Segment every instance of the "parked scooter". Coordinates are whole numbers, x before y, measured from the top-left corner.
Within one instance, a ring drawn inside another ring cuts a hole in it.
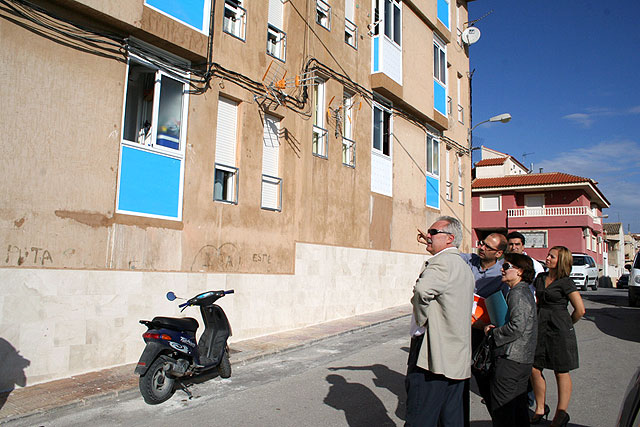
[[[223,379],[232,376],[227,341],[231,333],[231,328],[223,309],[215,303],[219,298],[235,292],[221,290],[201,293],[179,305],[182,311],[189,306],[199,306],[205,327],[204,332],[196,344],[196,331],[199,325],[195,318],[154,317],[152,321],[140,320],[149,329],[142,335],[146,345],[134,372],[140,376],[139,389],[146,403],[151,404],[159,404],[169,399],[174,393],[177,386],[183,389],[191,399],[191,393],[183,383],[184,379],[217,372]],[[168,292],[166,296],[171,302],[177,298],[173,292]]]

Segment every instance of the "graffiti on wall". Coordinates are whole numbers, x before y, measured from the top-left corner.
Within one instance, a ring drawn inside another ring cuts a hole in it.
[[[11,265],[16,265],[21,266],[26,264],[29,265],[39,265],[41,266],[53,264],[53,259],[50,253],[47,249],[36,247],[27,248],[29,247],[22,248],[18,246],[9,244],[7,250],[5,263]]]
[[[233,243],[225,243],[218,247],[211,245],[205,245],[198,251],[191,265],[191,271],[204,271],[211,272],[216,271],[231,272],[239,270],[241,258],[239,249]]]

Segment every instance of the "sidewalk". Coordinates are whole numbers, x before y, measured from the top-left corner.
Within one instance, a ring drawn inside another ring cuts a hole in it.
[[[116,397],[123,393],[138,389],[138,377],[134,373],[135,363],[31,386],[14,390],[0,409],[0,424],[9,421],[66,407],[84,405],[93,400]],[[242,341],[230,344],[232,364],[237,365],[273,354],[306,346],[327,338],[352,332],[409,315],[411,311],[409,304],[376,312],[328,322],[303,328]],[[0,396],[0,406],[3,400]]]

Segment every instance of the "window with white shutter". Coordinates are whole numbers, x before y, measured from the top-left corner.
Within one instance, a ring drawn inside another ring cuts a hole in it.
[[[236,165],[237,125],[237,119],[238,103],[220,96],[218,106],[218,112],[216,138],[215,159],[215,170],[213,200],[237,204],[238,200],[238,169]]]
[[[266,50],[268,54],[284,62],[286,58],[286,34],[283,30],[284,26],[283,19],[283,5],[282,0],[269,0],[268,20],[267,39],[267,48]]]
[[[354,0],[345,0],[345,43],[346,43],[356,49],[357,49],[357,26],[355,23],[354,4]]]
[[[277,118],[269,115],[265,115],[264,123],[263,140],[262,175],[262,193],[261,207],[268,210],[281,211],[282,207],[282,178],[279,177],[279,122]]]
[[[490,195],[480,196],[480,211],[501,211],[501,197],[498,193],[498,195]]]

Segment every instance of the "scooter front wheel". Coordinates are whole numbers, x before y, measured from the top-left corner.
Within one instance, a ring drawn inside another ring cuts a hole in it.
[[[218,371],[221,378],[225,378],[225,379],[230,377],[232,372],[231,369],[231,365],[229,357],[228,349],[225,349],[224,353],[219,366],[218,367]]]
[[[144,399],[147,404],[160,404],[167,400],[173,395],[175,391],[174,387],[175,379],[168,376],[167,373],[169,365],[164,356],[159,356],[152,364],[144,375],[140,376],[139,383],[139,389]]]

